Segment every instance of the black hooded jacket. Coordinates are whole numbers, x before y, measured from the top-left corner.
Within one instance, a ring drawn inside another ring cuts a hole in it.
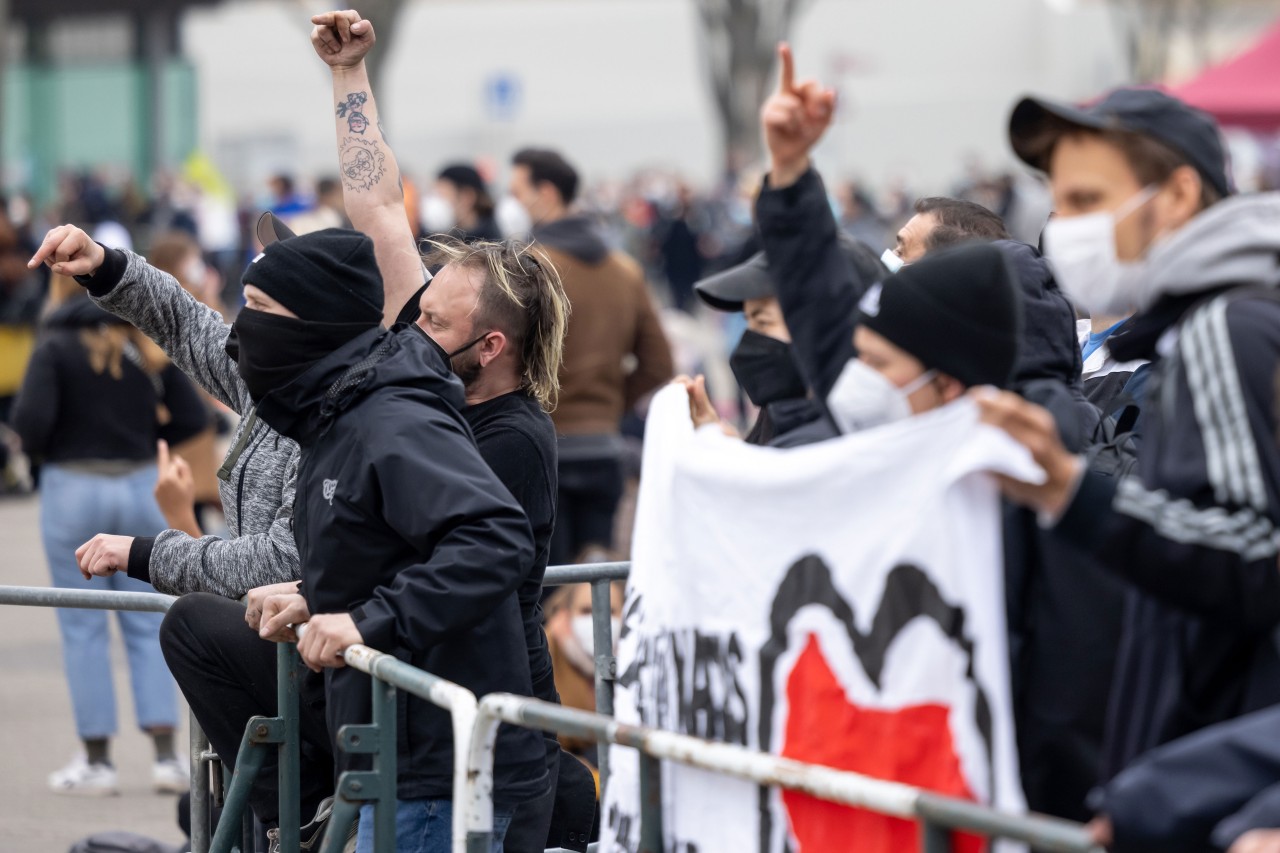
[[[302,591],[313,614],[350,612],[366,644],[482,695],[498,691],[531,694],[528,656],[516,592],[534,560],[529,521],[479,453],[463,415],[464,393],[436,345],[413,326],[397,334],[378,328],[360,335],[260,402],[257,416],[302,447],[293,520],[302,568]],[[452,797],[453,733],[448,712],[402,692],[400,696],[398,796],[403,799]],[[519,803],[544,793],[547,784],[541,735],[512,727],[499,733],[494,792],[499,803]],[[369,678],[346,668],[325,671],[331,735],[345,724],[370,719]]]
[[[1004,507],[1005,566],[1013,696],[1023,787],[1031,810],[1082,821],[1091,816],[1084,801],[1101,774],[1107,708],[1121,633],[1125,586],[1094,556],[1071,539],[1041,527],[1032,511],[1007,503]],[[1034,247],[1015,241],[995,242],[1013,263],[1022,292],[1024,331],[1011,390],[1049,410],[1067,447],[1076,453],[1084,450],[1098,429],[1101,413],[1082,393],[1081,355],[1076,339],[1074,310],[1058,287],[1046,261]]]

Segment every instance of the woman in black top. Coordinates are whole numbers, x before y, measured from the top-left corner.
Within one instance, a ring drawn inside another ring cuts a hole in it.
[[[99,532],[152,536],[166,527],[152,494],[156,479],[155,450],[157,440],[183,441],[205,428],[208,416],[193,386],[171,365],[150,365],[133,341],[134,330],[100,309],[68,282],[74,295],[48,313],[13,411],[13,424],[28,455],[41,463],[41,531],[54,587],[89,589],[91,585],[77,567],[75,549]],[[108,740],[117,730],[105,611],[58,609],[64,664],[79,734],[86,752],[49,777],[50,788],[63,794],[106,795],[118,792],[117,774],[109,759]],[[134,703],[139,726],[152,735],[157,749],[151,782],[157,791],[185,791],[188,764],[174,752],[173,735],[177,722],[176,694],[157,641],[162,614],[119,612],[118,618],[129,656]],[[109,590],[152,591],[149,586],[120,572],[106,578]]]

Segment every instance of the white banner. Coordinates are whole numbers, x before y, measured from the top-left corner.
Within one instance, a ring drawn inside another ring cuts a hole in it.
[[[709,428],[694,433],[682,388],[661,391],[651,406],[618,669],[616,718],[913,785],[1011,810],[1023,809],[1010,706],[998,492],[988,470],[1035,478],[1037,470],[1023,449],[996,430],[978,424],[976,409],[968,400],[899,423],[805,448],[781,450],[749,446]],[[901,853],[918,849],[917,825],[668,763],[663,775],[665,850],[686,853],[720,851]],[[635,851],[639,842],[638,753],[615,746],[603,811],[602,850]],[[981,840],[959,837],[956,850],[982,850]]]

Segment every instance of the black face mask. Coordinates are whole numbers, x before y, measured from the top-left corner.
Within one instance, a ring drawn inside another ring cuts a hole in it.
[[[376,326],[368,323],[323,323],[282,316],[247,308],[239,313],[228,337],[225,350],[237,362],[240,375],[255,403],[259,402],[267,393],[287,385],[316,363],[350,340]]]
[[[490,332],[485,332],[470,342],[449,353],[431,336],[414,322],[407,325],[418,332],[430,343],[453,373],[467,386],[478,376],[481,369],[478,361],[460,368],[453,363],[453,359],[472,348],[485,339]]]
[[[753,404],[760,407],[780,400],[804,398],[807,393],[806,385],[794,361],[791,345],[787,343],[747,329],[731,355],[730,366],[738,382]]]

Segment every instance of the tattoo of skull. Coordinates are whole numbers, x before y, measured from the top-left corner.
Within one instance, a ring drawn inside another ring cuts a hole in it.
[[[346,187],[354,192],[371,190],[381,179],[385,173],[385,156],[375,140],[350,137],[343,141],[340,154],[341,169]]]

